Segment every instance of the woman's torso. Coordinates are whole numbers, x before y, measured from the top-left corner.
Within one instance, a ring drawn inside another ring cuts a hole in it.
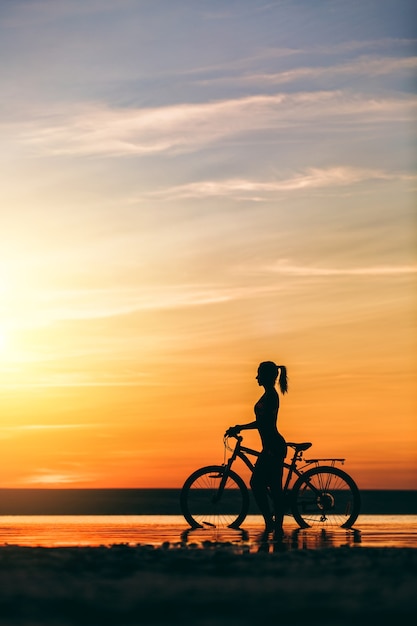
[[[285,454],[286,444],[284,439],[277,429],[277,419],[279,407],[279,396],[275,389],[271,390],[267,390],[255,405],[254,409],[256,418],[257,425],[262,442],[263,450],[271,452],[280,455]]]

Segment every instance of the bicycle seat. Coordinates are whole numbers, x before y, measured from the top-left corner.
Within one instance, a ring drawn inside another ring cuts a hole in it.
[[[312,443],[308,442],[301,443],[297,443],[287,442],[287,446],[289,446],[296,450],[297,452],[300,451],[304,451],[308,449],[312,446]]]

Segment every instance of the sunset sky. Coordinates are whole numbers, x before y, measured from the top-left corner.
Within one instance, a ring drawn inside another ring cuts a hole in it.
[[[222,435],[228,426],[253,420],[253,406],[261,392],[255,379],[258,362],[271,359],[288,367],[290,393],[282,398],[278,428],[288,441],[313,441],[312,455],[347,457],[345,468],[363,488],[417,488],[417,426],[416,415],[417,333],[416,176],[417,60],[416,2],[401,0],[2,0],[0,4],[1,113],[0,264],[0,487],[178,487],[196,467],[223,461]],[[248,432],[246,443],[258,445],[258,434]]]

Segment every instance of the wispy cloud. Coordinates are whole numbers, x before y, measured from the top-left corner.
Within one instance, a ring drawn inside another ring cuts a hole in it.
[[[212,143],[230,137],[270,129],[282,131],[304,128],[313,122],[318,125],[321,121],[327,125],[330,120],[339,122],[376,124],[380,122],[412,120],[417,110],[417,97],[409,95],[400,97],[374,98],[337,91],[320,91],[289,94],[262,95],[194,104],[187,103],[146,109],[108,108],[100,105],[91,106],[69,116],[63,115],[9,126],[8,131],[16,134],[20,141],[38,151],[60,155],[81,155],[132,156],[197,150]]]
[[[351,40],[329,45],[320,45],[284,47],[268,47],[259,49],[248,56],[241,56],[231,60],[227,59],[221,63],[209,65],[201,65],[183,70],[182,75],[194,75],[197,79],[205,76],[213,78],[213,73],[217,73],[219,81],[233,80],[239,76],[233,76],[233,72],[242,71],[241,77],[250,76],[247,69],[258,66],[265,66],[265,62],[272,61],[278,61],[282,63],[283,59],[293,57],[322,58],[331,57],[335,71],[351,64],[354,68],[354,59],[349,63],[337,63],[337,59],[349,54],[361,54],[356,59],[370,60],[383,59],[388,61],[390,67],[392,62],[404,58],[413,58],[413,51],[415,50],[416,40],[404,38],[386,38],[371,40]],[[388,56],[387,49],[393,54],[411,55],[408,57]],[[206,80],[214,85],[215,80]],[[223,78],[225,73],[228,73],[228,78]]]
[[[397,277],[400,275],[410,275],[417,274],[417,265],[389,265],[356,267],[321,267],[293,265],[281,260],[273,264],[264,266],[261,271],[265,271],[277,274],[296,277],[321,277],[325,278],[349,276],[366,277]]]
[[[396,37],[384,37],[386,38],[368,39],[351,39],[337,43],[333,43],[330,45],[326,43],[313,45],[307,48],[300,48],[305,52],[311,54],[317,53],[330,55],[334,58],[335,55],[342,53],[348,53],[360,51],[375,51],[398,50],[402,51],[405,47],[411,50],[415,49],[416,39],[408,38],[404,37],[400,38]]]
[[[103,429],[108,425],[101,423],[81,423],[79,424],[73,423],[71,424],[35,424],[13,425],[2,425],[0,428],[0,440],[7,440],[26,435],[31,435],[46,432],[57,433],[59,432],[94,429]],[[0,388],[5,388],[9,390],[14,388],[18,389],[30,387],[36,387],[35,382],[31,385],[25,385],[23,381],[8,386],[7,381],[3,378]]]
[[[89,474],[74,472],[62,472],[52,469],[40,469],[38,472],[25,478],[21,479],[20,483],[33,485],[62,484],[85,483],[98,478],[93,474]]]
[[[188,184],[171,187],[167,189],[150,193],[145,197],[172,200],[221,196],[234,198],[238,200],[242,199],[260,201],[277,193],[325,188],[339,187],[356,184],[369,180],[382,181],[417,181],[417,174],[387,172],[382,170],[358,168],[347,166],[339,166],[328,168],[311,168],[283,179],[264,181],[252,179],[231,179],[220,181],[211,180],[205,181],[198,181]]]
[[[202,284],[188,283],[151,285],[123,289],[116,287],[97,291],[89,289],[59,293],[55,301],[39,311],[39,319],[22,318],[15,328],[59,327],[62,331],[63,325],[96,320],[115,320],[142,312],[187,309],[247,300],[280,293],[285,293],[293,288],[290,283],[272,280],[257,284],[247,280],[249,275],[301,277],[327,278],[348,276],[367,277],[396,277],[400,275],[413,275],[417,273],[417,265],[398,265],[327,267],[311,265],[299,265],[281,259],[273,263],[241,267],[237,265],[231,269],[233,280],[225,278],[223,283]],[[14,386],[55,387],[135,386],[147,383],[140,372],[128,375],[124,372],[108,375],[102,372],[93,376],[88,372],[47,372],[28,381],[13,382]],[[91,346],[84,344],[83,348],[66,346],[66,354],[79,357],[90,354]],[[46,365],[61,353],[50,350],[47,355],[36,352],[33,357]],[[104,338],[101,344],[95,343],[93,351],[98,354],[102,350],[115,349],[110,338]],[[87,424],[62,426],[62,428],[88,428]],[[118,336],[118,348],[124,347],[123,336]],[[25,354],[24,361],[30,364],[32,356]],[[55,428],[55,426],[44,426],[40,425],[27,428]],[[139,334],[139,342],[144,348],[144,338]],[[6,378],[0,386],[11,386]],[[128,340],[131,350],[133,345],[131,336]],[[149,342],[151,346],[154,338],[150,337]]]
[[[277,286],[257,286],[185,283],[173,284],[164,284],[139,286],[122,289],[117,287],[97,290],[91,289],[81,289],[76,292],[63,290],[57,293],[53,301],[52,293],[47,306],[38,306],[38,314],[36,318],[30,315],[20,317],[16,324],[16,328],[33,328],[46,327],[62,322],[68,322],[121,317],[142,311],[177,309],[195,307],[231,301],[248,297],[258,294],[276,291]],[[62,375],[54,373],[53,380],[56,386],[92,384],[91,382],[80,379],[68,378],[67,374]],[[44,385],[52,386],[50,377]],[[108,385],[110,381],[103,381],[103,384]]]
[[[236,84],[245,85],[278,85],[297,81],[314,80],[326,78],[353,76],[364,77],[362,76],[372,77],[393,74],[404,71],[414,72],[417,68],[417,56],[403,57],[376,57],[367,55],[356,58],[348,62],[323,66],[318,65],[299,67],[293,69],[270,73],[255,73],[237,76],[225,76],[201,81],[205,84],[219,84],[224,83],[230,85]]]
[[[27,424],[23,425],[1,426],[0,428],[0,432],[7,433],[21,433],[37,431],[45,431],[66,430],[98,428],[102,428],[105,424],[91,423],[72,423],[70,424]]]

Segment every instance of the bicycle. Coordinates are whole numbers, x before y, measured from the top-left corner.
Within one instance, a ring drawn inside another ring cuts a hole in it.
[[[284,463],[283,495],[286,503],[286,515],[289,510],[300,528],[318,527],[325,528],[333,527],[351,528],[359,514],[361,502],[359,489],[353,479],[344,471],[336,467],[336,463],[344,463],[345,459],[339,458],[320,458],[304,459],[302,454],[312,446],[311,442],[297,443],[287,442],[287,446],[295,451],[289,463]],[[238,529],[246,518],[249,508],[249,491],[244,480],[231,468],[237,458],[241,459],[252,473],[255,465],[247,455],[258,457],[260,453],[242,445],[243,436],[233,435],[236,440],[234,449],[229,447],[228,442],[231,436],[224,435],[225,458],[223,465],[212,465],[200,468],[191,474],[184,483],[180,496],[181,513],[192,528],[231,528]],[[233,452],[226,463],[226,449]],[[322,461],[330,464],[321,465]]]

